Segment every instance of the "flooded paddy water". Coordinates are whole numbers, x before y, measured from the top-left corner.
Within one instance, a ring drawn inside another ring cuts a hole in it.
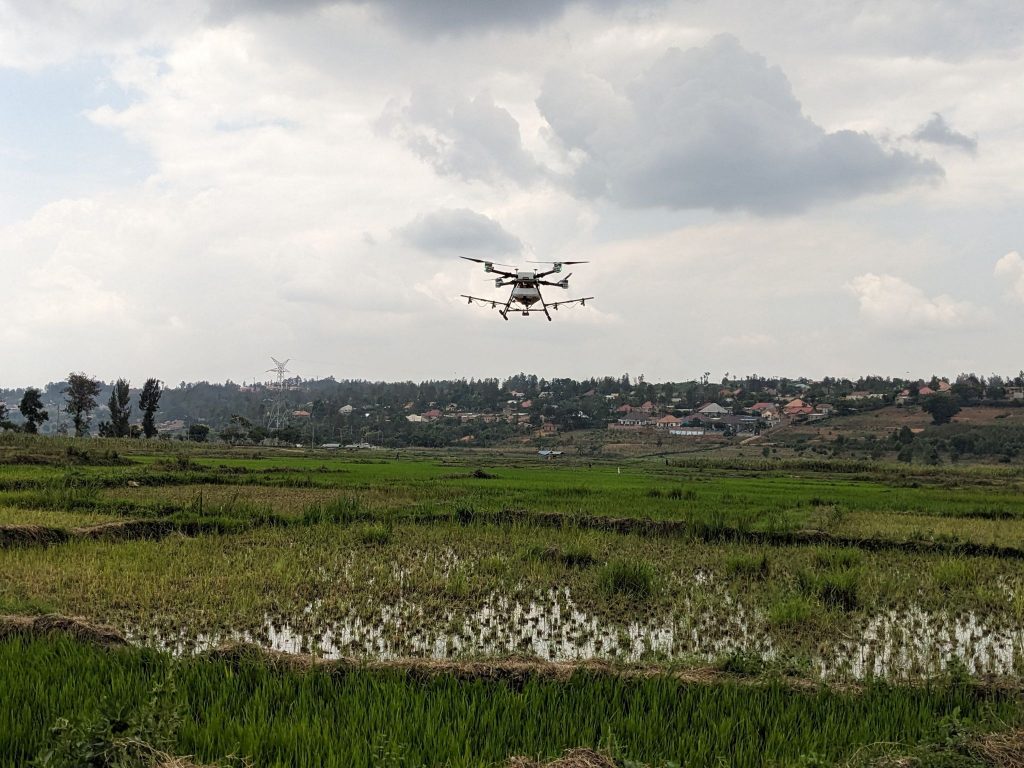
[[[142,627],[127,627],[131,640],[181,654],[196,653],[234,642],[252,643],[276,652],[312,654],[327,659],[391,660],[405,658],[448,660],[518,656],[558,662],[597,660],[631,663],[712,664],[732,656],[785,669],[789,644],[772,631],[764,613],[721,592],[712,607],[708,600],[690,601],[648,619],[620,621],[588,612],[574,602],[570,589],[553,589],[526,602],[493,594],[474,611],[451,609],[432,615],[410,600],[381,606],[371,615],[353,610],[341,620],[318,622],[313,604],[299,618],[267,617],[256,630],[174,634],[151,632]],[[1024,663],[1024,624],[989,621],[970,612],[928,612],[914,605],[864,615],[851,630],[802,653],[805,672],[824,680],[911,679],[935,675],[956,665],[973,675],[1009,676],[1020,672]]]

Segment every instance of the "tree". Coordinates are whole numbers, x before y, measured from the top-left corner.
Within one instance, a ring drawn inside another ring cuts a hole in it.
[[[210,427],[204,424],[191,424],[188,429],[188,436],[189,440],[197,442],[205,442],[210,432]]]
[[[130,433],[129,419],[131,414],[130,389],[129,381],[120,377],[114,385],[108,403],[110,414],[110,423],[108,431],[110,437],[127,437]]]
[[[937,425],[948,423],[961,409],[958,403],[951,396],[945,395],[933,395],[924,401],[921,406],[922,410],[932,416],[933,423]]]
[[[75,429],[75,434],[80,437],[87,434],[92,410],[97,406],[96,398],[101,390],[99,382],[83,373],[70,373],[68,379],[68,383],[63,392],[67,397],[67,412],[71,414]]]
[[[7,429],[15,430],[17,429],[16,425],[9,421],[7,417],[8,415],[8,409],[6,403],[0,401],[0,430],[9,430]]]
[[[20,412],[25,419],[24,430],[30,433],[37,433],[39,425],[49,419],[49,415],[47,411],[43,409],[43,404],[41,398],[41,392],[38,388],[32,387],[28,387],[25,391],[18,407]]]
[[[143,420],[143,430],[146,437],[150,438],[156,435],[157,431],[154,422],[154,414],[157,410],[162,392],[161,388],[162,384],[157,378],[149,378],[145,383],[139,397],[139,408],[144,413]]]

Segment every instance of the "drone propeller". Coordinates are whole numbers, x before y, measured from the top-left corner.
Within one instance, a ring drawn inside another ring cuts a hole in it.
[[[590,263],[587,261],[529,261],[526,263],[539,264],[559,264],[566,265],[581,264]]]
[[[504,264],[496,262],[480,259],[470,257],[460,256],[459,258],[470,261],[483,264],[490,264],[493,266],[500,266],[514,269],[518,268],[514,265]]]

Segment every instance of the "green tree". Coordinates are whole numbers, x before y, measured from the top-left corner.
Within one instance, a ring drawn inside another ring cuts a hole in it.
[[[162,384],[157,378],[148,378],[145,383],[139,397],[139,406],[143,414],[143,432],[148,439],[154,437],[157,433],[154,421],[154,415],[158,407],[162,392]]]
[[[16,430],[17,428],[15,424],[8,420],[8,409],[6,403],[0,401],[0,430]]]
[[[83,373],[70,373],[68,379],[68,386],[62,391],[66,395],[67,405],[67,411],[72,417],[75,429],[75,434],[80,437],[87,434],[92,411],[97,405],[96,398],[101,390],[99,382]]]
[[[130,433],[129,421],[131,413],[130,390],[129,382],[125,379],[119,378],[114,385],[108,403],[110,414],[109,437],[127,437]]]
[[[191,424],[188,430],[188,436],[189,440],[197,442],[205,442],[210,432],[210,427],[204,424]]]
[[[937,425],[948,423],[961,409],[959,404],[955,401],[953,397],[946,395],[933,395],[925,400],[921,405],[922,410],[932,416],[933,423]]]
[[[49,414],[43,407],[41,396],[41,392],[38,388],[28,387],[25,391],[19,405],[19,410],[25,420],[24,431],[31,433],[37,433],[39,425],[49,419]]]

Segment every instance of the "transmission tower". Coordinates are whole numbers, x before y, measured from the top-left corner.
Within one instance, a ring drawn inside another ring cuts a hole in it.
[[[268,429],[276,431],[287,423],[288,410],[284,395],[285,391],[285,374],[291,372],[286,367],[290,359],[286,359],[283,363],[272,356],[271,357],[276,366],[266,371],[277,374],[276,382],[271,382],[270,389],[273,394],[267,399],[268,407],[266,415],[266,424]]]

